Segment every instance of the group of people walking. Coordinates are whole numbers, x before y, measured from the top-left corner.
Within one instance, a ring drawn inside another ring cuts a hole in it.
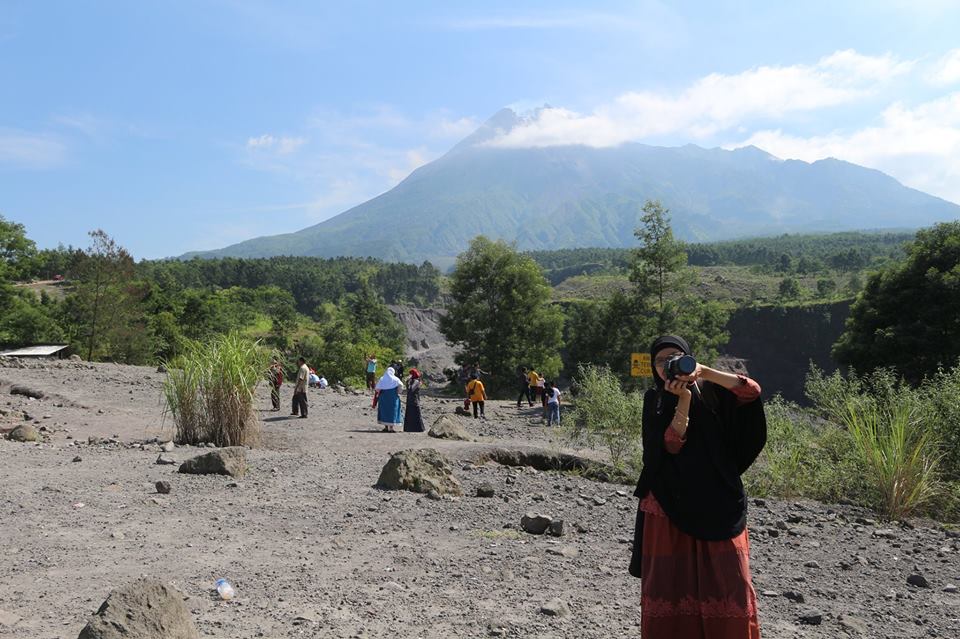
[[[539,401],[543,409],[543,414],[548,427],[560,424],[560,416],[561,392],[555,384],[539,374],[536,370],[518,366],[517,373],[517,381],[519,394],[517,400],[517,408],[521,408],[523,399],[527,400],[528,406],[532,407],[535,401]]]

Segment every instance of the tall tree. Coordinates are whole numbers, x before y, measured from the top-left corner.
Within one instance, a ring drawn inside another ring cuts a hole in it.
[[[870,276],[861,294],[852,307],[845,331],[833,348],[834,356],[841,362],[864,372],[880,367],[893,367],[913,383],[935,373],[939,366],[954,366],[960,357],[960,221],[940,224],[918,232],[916,240],[908,246],[905,260]]]
[[[147,338],[148,332],[140,304],[145,292],[133,281],[134,263],[130,254],[103,231],[98,229],[89,233],[92,241],[90,246],[76,261],[75,288],[68,305],[79,330],[88,361],[98,357],[110,357],[127,361],[138,361],[149,355],[151,347]]]
[[[660,202],[648,200],[644,205],[639,227],[633,233],[640,243],[640,247],[635,250],[630,273],[630,279],[636,286],[638,296],[642,298],[655,297],[658,303],[658,310],[663,311],[665,297],[671,288],[676,289],[683,279],[687,279],[687,254],[685,244],[675,239],[670,223],[669,212]]]
[[[459,255],[451,279],[451,295],[453,299],[440,323],[440,329],[447,338],[461,347],[455,361],[462,364],[479,361],[482,368],[493,373],[492,384],[502,388],[513,385],[515,368],[520,365],[530,365],[549,376],[557,375],[560,368],[559,350],[561,346],[563,318],[559,310],[549,304],[550,288],[539,266],[529,257],[518,253],[513,247],[502,241],[492,241],[483,236],[477,236],[466,251]]]
[[[685,336],[699,358],[710,360],[728,337],[724,329],[728,314],[717,302],[702,302],[692,292],[696,280],[694,272],[687,267],[686,246],[673,237],[668,210],[658,201],[647,201],[635,235],[641,244],[633,253],[630,269],[630,278],[634,285],[632,289],[612,296],[596,309],[592,319],[588,315],[593,309],[573,309],[568,318],[567,332],[572,342],[568,348],[568,367],[583,363],[606,364],[624,378],[628,377],[631,352],[644,352],[653,339],[662,334],[673,333]]]

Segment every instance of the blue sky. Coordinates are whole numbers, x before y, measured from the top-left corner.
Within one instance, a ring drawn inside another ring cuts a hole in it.
[[[0,214],[23,224],[39,246],[87,245],[86,231],[102,227],[140,259],[220,247],[255,236],[299,230],[391,188],[418,165],[433,160],[504,105],[524,109],[548,103],[554,108],[495,142],[505,146],[567,144],[614,145],[627,141],[728,147],[755,144],[776,155],[809,160],[833,156],[882,170],[911,186],[960,203],[960,3],[943,0],[778,3],[764,2],[364,2],[332,3],[237,0],[49,1],[0,0]]]

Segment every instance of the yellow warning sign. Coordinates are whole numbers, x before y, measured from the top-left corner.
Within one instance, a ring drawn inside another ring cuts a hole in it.
[[[651,360],[649,353],[631,353],[631,376],[638,377],[652,377]]]

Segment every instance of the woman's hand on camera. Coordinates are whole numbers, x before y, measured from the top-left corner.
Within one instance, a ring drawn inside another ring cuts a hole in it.
[[[675,379],[665,381],[665,389],[669,392],[682,398],[691,396],[691,391],[689,387],[689,382],[683,380],[683,379],[679,377]],[[685,376],[689,378],[693,376]]]

